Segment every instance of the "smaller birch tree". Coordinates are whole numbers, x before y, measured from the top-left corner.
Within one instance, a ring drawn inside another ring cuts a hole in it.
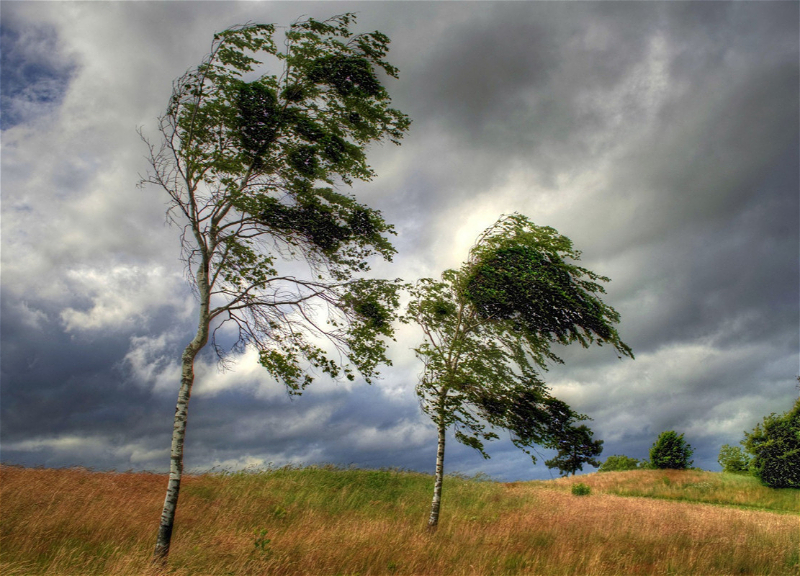
[[[370,180],[374,174],[367,163],[365,151],[368,143],[387,140],[397,144],[410,124],[406,115],[392,108],[379,74],[396,77],[397,70],[385,60],[389,39],[381,33],[351,34],[352,14],[345,14],[321,22],[310,18],[287,27],[280,48],[275,41],[276,26],[256,24],[234,27],[215,35],[209,56],[175,82],[166,113],[159,118],[160,144],[148,143],[150,171],[144,181],[164,189],[169,197],[168,219],[182,227],[182,253],[191,285],[199,301],[198,328],[182,355],[182,372],[174,420],[168,486],[154,554],[155,561],[164,562],[169,551],[183,467],[183,453],[195,358],[209,341],[222,359],[229,352],[255,346],[263,367],[292,394],[299,394],[313,379],[312,372],[353,380],[358,372],[368,380],[386,360],[386,339],[392,338],[392,318],[398,305],[397,282],[365,278],[372,256],[390,259],[395,250],[387,237],[394,232],[380,214],[339,189],[357,180]],[[231,349],[224,349],[215,337],[216,330],[228,324],[237,338]],[[278,73],[263,72],[264,58],[280,69]]]
[[[629,347],[621,341],[613,325],[619,321],[619,315],[596,296],[605,292],[599,282],[609,280],[566,260],[579,260],[580,253],[573,249],[571,241],[551,228],[537,226],[519,213],[502,217],[481,235],[472,248],[466,263],[458,270],[445,270],[440,280],[420,279],[411,290],[411,300],[402,320],[419,324],[426,339],[415,351],[424,366],[416,389],[422,410],[434,420],[438,435],[434,490],[428,526],[432,531],[437,526],[441,507],[446,431],[452,428],[458,441],[475,449],[488,459],[483,442],[498,438],[497,429],[509,430],[514,444],[529,454],[535,445],[554,445],[580,416],[571,410],[567,404],[551,396],[539,373],[550,362],[562,362],[550,347],[555,343],[609,344],[621,355],[634,357]]]

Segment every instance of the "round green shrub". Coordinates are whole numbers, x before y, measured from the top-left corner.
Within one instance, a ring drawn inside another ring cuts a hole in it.
[[[661,433],[656,441],[650,450],[650,459],[653,467],[659,469],[686,469],[694,462],[689,459],[694,452],[692,448],[684,439],[684,434],[678,434],[674,431],[666,431]]]
[[[585,496],[591,494],[591,490],[589,486],[585,484],[581,483],[573,484],[571,490],[573,495],[581,496]]]

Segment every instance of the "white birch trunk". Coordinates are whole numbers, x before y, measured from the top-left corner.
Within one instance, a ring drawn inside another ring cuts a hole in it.
[[[196,356],[207,342],[209,335],[209,289],[206,268],[203,264],[197,274],[197,283],[200,296],[200,316],[197,334],[182,353],[182,367],[181,384],[178,396],[174,421],[171,448],[169,480],[153,558],[156,563],[165,563],[169,552],[183,468],[184,444],[188,413],[188,407],[194,378],[193,365]]]
[[[434,491],[428,525],[429,530],[435,530],[438,524],[439,514],[441,502],[441,497],[443,477],[443,465],[444,461],[446,433],[443,408],[440,411],[438,425],[438,438],[437,459],[436,463]]]

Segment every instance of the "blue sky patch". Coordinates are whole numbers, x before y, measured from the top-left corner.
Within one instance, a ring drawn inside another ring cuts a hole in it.
[[[48,112],[60,105],[76,69],[76,63],[63,54],[55,29],[43,27],[21,29],[16,27],[13,21],[4,23],[0,30],[0,107],[2,111],[0,118],[0,129],[4,130]]]

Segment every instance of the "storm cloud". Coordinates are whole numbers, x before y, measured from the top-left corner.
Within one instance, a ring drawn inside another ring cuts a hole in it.
[[[389,60],[400,68],[400,78],[386,83],[395,105],[414,120],[402,146],[377,146],[368,153],[378,178],[352,187],[359,200],[381,210],[398,231],[394,263],[376,263],[374,274],[411,281],[460,265],[477,235],[504,213],[519,212],[566,235],[583,251],[582,265],[611,278],[605,300],[621,313],[620,333],[637,357],[620,361],[609,348],[559,350],[565,361],[543,373],[554,393],[591,418],[595,436],[605,440],[604,453],[644,458],[659,432],[674,428],[696,448],[695,464],[714,471],[720,445],[734,444],[765,415],[790,409],[800,362],[799,4],[787,2],[517,2],[334,2],[298,4],[290,2],[2,3],[2,15],[2,173],[2,290],[0,294],[0,446],[3,462],[30,465],[166,470],[181,351],[194,332],[197,308],[179,259],[179,230],[165,224],[165,197],[156,189],[135,186],[147,167],[137,127],[153,137],[156,117],[165,110],[173,79],[200,62],[216,30],[247,21],[288,24],[304,14],[318,18],[355,10],[360,31],[380,30],[392,38]],[[411,350],[422,338],[414,327],[401,326],[391,352],[394,363],[375,384],[318,381],[300,398],[290,398],[245,351],[229,371],[220,371],[210,350],[201,354],[189,417],[186,464],[189,469],[323,463],[433,471],[436,437],[413,392],[421,367]],[[446,468],[511,480],[551,477],[504,438],[489,446],[490,461],[451,440]]]

